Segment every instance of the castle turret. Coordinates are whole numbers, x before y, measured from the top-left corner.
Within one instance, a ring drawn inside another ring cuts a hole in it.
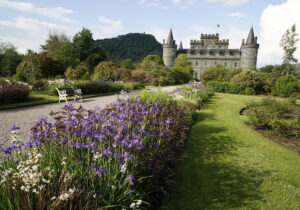
[[[163,41],[163,57],[164,65],[168,67],[172,67],[174,65],[174,61],[176,57],[177,51],[177,46],[173,37],[172,29],[171,31],[170,29],[169,35],[167,41],[168,42]]]
[[[178,51],[183,50],[183,47],[182,42],[181,40],[179,47],[178,46]]]
[[[254,33],[253,28],[252,26],[247,39],[245,43],[244,39],[241,46],[241,67],[244,69],[250,69],[254,67],[256,67],[257,59],[257,54],[259,46],[259,45],[257,42],[257,37],[254,36]]]

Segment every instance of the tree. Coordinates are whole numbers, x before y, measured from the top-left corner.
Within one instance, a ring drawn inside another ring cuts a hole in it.
[[[131,58],[127,58],[129,59],[124,59],[120,61],[120,66],[130,70],[134,70],[136,68],[136,64],[133,62]]]
[[[177,56],[174,62],[174,66],[173,66],[172,70],[174,73],[176,82],[179,83],[185,83],[192,79],[193,75],[193,70],[192,65],[188,58],[186,54],[181,54]]]
[[[120,68],[118,67],[120,66],[110,61],[104,61],[100,63],[95,67],[95,70],[93,76],[93,80],[103,80],[107,81],[108,80],[112,80],[113,78],[113,70]]]
[[[54,77],[58,75],[63,75],[65,70],[65,66],[61,63],[62,62],[56,61],[50,57],[45,53],[38,53],[40,54],[32,55],[32,56],[36,57],[33,59],[37,62],[38,68],[40,68],[43,79],[44,78]]]
[[[81,31],[74,35],[73,39],[73,43],[75,48],[78,52],[80,61],[82,61],[86,59],[91,52],[91,49],[94,43],[93,36],[90,30],[85,28],[84,27]]]
[[[295,51],[297,50],[297,46],[296,45],[299,39],[297,38],[298,34],[296,32],[296,27],[295,23],[291,28],[290,31],[288,28],[287,30],[281,39],[280,44],[284,51],[283,62],[286,66],[286,70],[282,73],[289,74],[290,74],[292,70],[290,63],[292,62],[296,62],[298,61],[294,56]]]
[[[92,47],[89,55],[86,57],[84,61],[88,67],[89,71],[89,72],[92,76],[94,68],[94,67],[101,62],[107,60],[107,55],[105,51],[98,45],[96,45]]]
[[[8,43],[0,43],[0,75],[5,76],[11,76],[15,74],[16,73],[16,69],[20,62],[22,61],[23,57],[23,56],[18,53],[16,49],[12,44]]]
[[[86,65],[82,64],[79,65],[75,68],[69,67],[66,72],[65,75],[68,79],[75,80],[83,79],[87,79],[89,75],[88,68]]]
[[[137,68],[140,69],[147,71],[151,71],[154,68],[159,66],[163,66],[163,62],[162,58],[158,55],[150,55],[146,56],[143,60],[138,66]]]
[[[26,56],[23,61],[19,64],[16,71],[16,75],[14,77],[18,80],[29,83],[30,84],[34,84],[39,80],[42,78],[42,73],[41,69],[38,64],[38,62],[35,55],[32,51],[28,51],[27,55]]]
[[[46,44],[41,46],[45,53],[54,60],[57,61],[61,62],[66,67],[72,66],[76,66],[79,62],[79,54],[70,40],[65,34],[51,33],[50,32],[48,39],[46,40]]]

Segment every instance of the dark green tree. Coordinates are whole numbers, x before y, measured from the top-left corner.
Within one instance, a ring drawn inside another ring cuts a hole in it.
[[[23,57],[24,56],[19,54],[14,46],[8,43],[0,43],[0,75],[3,76],[12,76],[16,73],[16,69],[19,64],[22,61]]]
[[[93,36],[92,32],[89,29],[83,28],[81,31],[74,35],[73,39],[73,43],[75,48],[78,52],[80,61],[82,61],[86,59],[91,53],[91,49],[94,43]]]
[[[67,67],[71,66],[75,66],[79,64],[79,54],[76,50],[73,44],[70,40],[65,34],[51,33],[50,33],[48,39],[46,40],[46,44],[41,46],[45,53],[54,60],[60,62]]]

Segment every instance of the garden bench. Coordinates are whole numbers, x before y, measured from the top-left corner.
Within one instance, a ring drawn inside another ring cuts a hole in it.
[[[66,103],[68,103],[67,98],[69,96],[74,96],[74,100],[75,102],[76,98],[81,99],[79,100],[83,101],[82,97],[82,93],[81,89],[67,88],[56,88],[57,91],[59,96],[59,104],[61,100],[65,100]]]

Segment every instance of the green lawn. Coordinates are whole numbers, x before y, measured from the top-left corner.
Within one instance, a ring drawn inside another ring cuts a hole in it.
[[[300,209],[300,155],[281,146],[269,140],[253,130],[245,124],[247,117],[239,115],[239,111],[248,102],[261,99],[262,97],[236,95],[224,94],[217,94],[210,101],[201,111],[197,113],[197,121],[193,128],[186,150],[186,156],[181,163],[177,171],[175,182],[166,198],[163,202],[161,209],[176,209],[181,210],[188,209],[192,210],[209,209],[276,209],[280,210],[291,209]]]
[[[49,95],[49,91],[34,91],[30,93],[28,101],[19,103],[12,104],[8,104],[0,105],[0,110],[3,110],[16,108],[25,107],[43,104],[56,103],[58,102],[58,96],[53,96]],[[101,96],[112,95],[118,93],[116,92],[112,92],[108,93],[101,93],[97,94],[83,95],[83,98],[88,98]],[[73,97],[68,97],[68,102],[69,100],[71,101],[75,98]]]

